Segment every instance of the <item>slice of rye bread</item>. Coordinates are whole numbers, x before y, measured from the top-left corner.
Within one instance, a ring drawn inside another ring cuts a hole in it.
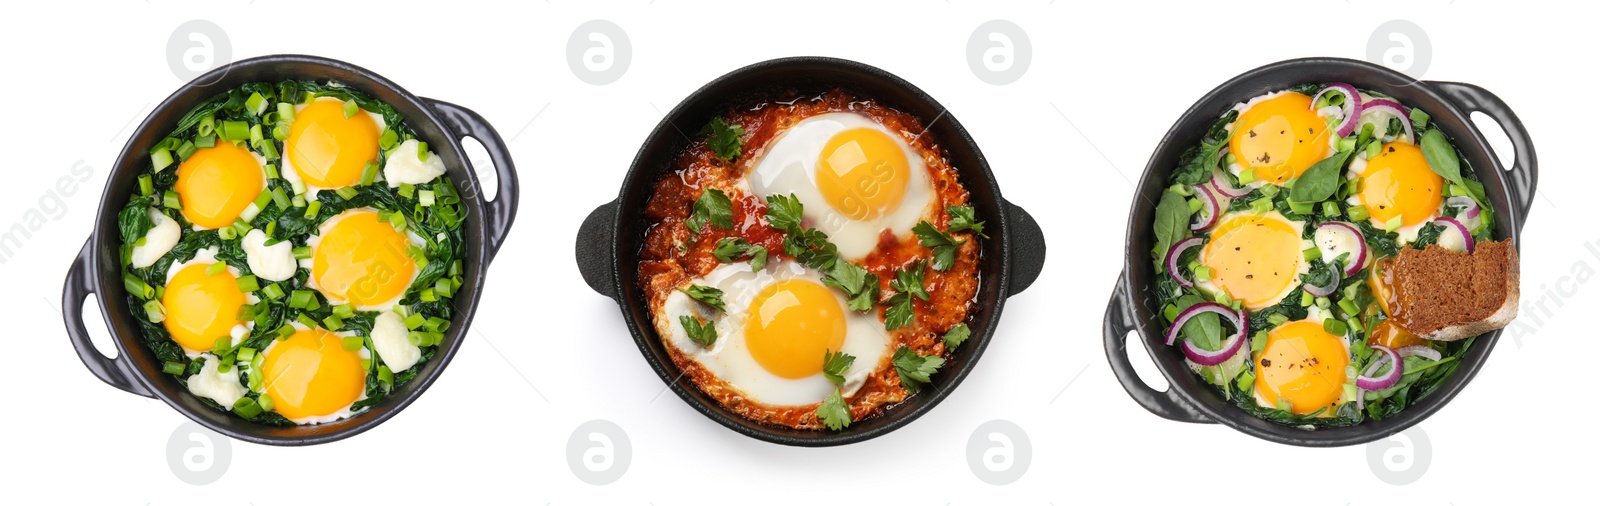
[[[1397,257],[1389,275],[1394,291],[1396,323],[1412,333],[1430,340],[1455,341],[1505,327],[1516,317],[1519,300],[1519,262],[1516,248],[1508,241],[1478,242],[1472,254],[1449,250],[1433,244],[1420,251],[1406,246]]]

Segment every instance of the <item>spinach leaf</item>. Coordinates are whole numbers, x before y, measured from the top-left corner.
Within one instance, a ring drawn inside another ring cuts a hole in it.
[[[1207,350],[1216,350],[1220,349],[1222,333],[1220,318],[1217,314],[1207,312],[1194,317],[1187,322],[1182,330],[1185,338],[1201,348]],[[1173,302],[1180,312],[1206,300],[1195,294],[1186,294]]]
[[[1441,131],[1436,128],[1428,130],[1421,135],[1420,146],[1426,160],[1431,169],[1446,180],[1456,184],[1462,184],[1460,161],[1455,149]]]
[[[1437,243],[1440,235],[1446,228],[1445,226],[1434,222],[1429,222],[1420,229],[1416,238],[1410,244],[1411,247],[1418,249],[1423,249],[1430,245]]]
[[[1169,190],[1164,192],[1157,206],[1154,227],[1157,243],[1154,253],[1157,273],[1165,273],[1165,256],[1172,245],[1189,237],[1190,233],[1189,229],[1191,212],[1189,207],[1183,196]]]
[[[1172,177],[1173,182],[1189,185],[1197,185],[1209,180],[1223,150],[1227,146],[1228,136],[1227,126],[1233,123],[1238,115],[1238,111],[1231,111],[1212,123],[1198,148],[1192,148],[1181,157],[1179,165]]]
[[[1324,201],[1334,194],[1342,181],[1340,177],[1346,162],[1354,151],[1342,151],[1312,165],[1299,176],[1289,194],[1289,201],[1300,203],[1312,203]]]
[[[1401,245],[1398,238],[1398,234],[1373,227],[1368,221],[1364,220],[1356,223],[1367,243],[1377,258],[1389,257],[1398,254]]]
[[[118,217],[119,231],[123,242],[130,243],[144,237],[153,226],[153,221],[147,211],[153,201],[148,197],[138,197],[130,200],[128,204],[119,212]]]

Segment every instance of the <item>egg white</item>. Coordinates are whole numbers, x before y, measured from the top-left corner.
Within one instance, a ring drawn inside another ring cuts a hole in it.
[[[310,248],[311,256],[300,261],[299,266],[308,269],[313,269],[313,260],[320,245],[321,237],[345,218],[356,212],[378,212],[376,208],[364,207],[349,209],[329,219],[320,225],[316,233],[308,238],[307,244]],[[360,311],[389,311],[405,294],[405,290],[391,299],[377,304],[354,307]],[[339,305],[346,304],[344,300],[335,298],[320,289],[316,281],[314,273],[308,276],[304,285],[319,292],[330,304]],[[412,227],[407,227],[405,234],[411,245],[422,247],[426,247],[426,240],[414,232]],[[421,269],[414,268],[407,285],[414,282]]]
[[[753,298],[770,283],[791,279],[803,279],[821,283],[821,276],[791,261],[769,262],[765,269],[753,273],[748,262],[722,264],[703,277],[683,284],[709,286],[723,290],[726,312],[717,311],[692,299],[680,291],[674,291],[657,311],[654,320],[658,334],[669,344],[751,399],[770,406],[805,406],[822,401],[834,392],[835,386],[820,373],[803,378],[793,379],[778,376],[766,370],[750,354],[743,332],[750,313],[749,306]],[[829,290],[845,312],[847,335],[840,351],[855,356],[855,361],[843,375],[845,380],[840,389],[845,398],[852,398],[871,374],[888,355],[891,340],[875,316],[849,310],[845,299],[835,290]],[[718,336],[711,348],[705,348],[689,339],[679,320],[683,315],[693,315],[714,324]]]
[[[190,260],[181,262],[174,260],[166,272],[166,281],[163,286],[169,285],[179,271],[191,265],[198,264],[206,266],[217,263],[216,255],[219,251],[218,247],[214,246],[198,250]],[[251,334],[255,326],[253,319],[234,326],[230,333],[232,346],[236,346]],[[247,304],[258,304],[260,300],[253,291],[245,293]],[[191,360],[210,350],[189,350],[184,348],[185,353]],[[241,277],[243,273],[230,265],[227,269],[228,273],[236,278]]]
[[[876,248],[881,231],[888,230],[898,237],[906,238],[918,221],[931,218],[937,212],[931,178],[923,158],[902,136],[867,117],[856,113],[841,112],[822,114],[806,118],[780,133],[753,155],[745,176],[754,194],[763,199],[771,195],[794,195],[802,203],[805,223],[826,233],[846,260],[864,258]],[[886,216],[868,220],[853,220],[833,209],[817,186],[816,171],[821,151],[832,137],[841,132],[857,128],[869,128],[883,133],[897,142],[907,158],[910,174],[905,194],[899,206]]]
[[[301,193],[308,199],[315,199],[321,190],[334,190],[338,188],[324,188],[306,183],[295,168],[288,153],[284,153],[278,160],[281,166],[280,175],[289,182],[296,189],[305,189]],[[382,115],[361,109],[361,112],[371,118],[377,126],[377,131],[380,136],[387,130],[386,123]],[[310,104],[303,103],[293,106],[297,114],[305,109]],[[344,102],[332,97],[319,97],[314,101],[327,101]],[[285,141],[285,150],[290,149]]]

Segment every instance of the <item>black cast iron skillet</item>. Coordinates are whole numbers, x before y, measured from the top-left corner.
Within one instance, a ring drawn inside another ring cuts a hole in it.
[[[1417,81],[1387,68],[1362,61],[1332,58],[1307,58],[1274,63],[1245,73],[1214,89],[1183,114],[1159,144],[1146,167],[1131,207],[1126,242],[1126,264],[1106,310],[1103,330],[1107,355],[1115,375],[1136,402],[1155,414],[1168,419],[1194,423],[1222,423],[1250,435],[1282,444],[1317,447],[1354,445],[1388,437],[1426,419],[1459,393],[1482,367],[1500,334],[1498,330],[1479,337],[1456,371],[1434,392],[1395,416],[1350,427],[1306,430],[1262,420],[1238,408],[1189,370],[1179,349],[1165,344],[1159,310],[1149,292],[1156,279],[1151,256],[1154,207],[1182,151],[1198,143],[1209,124],[1235,104],[1263,94],[1306,83],[1346,82],[1359,88],[1387,93],[1408,107],[1421,107],[1451,140],[1484,185],[1497,214],[1494,236],[1522,245],[1519,234],[1534,197],[1537,180],[1537,162],[1531,139],[1517,117],[1502,100],[1478,86],[1453,82]],[[1167,392],[1155,391],[1140,380],[1129,363],[1126,336],[1133,330],[1171,386]],[[1504,168],[1468,114],[1479,111],[1494,119],[1508,135],[1516,152],[1513,167]]]
[[[764,441],[797,446],[826,446],[848,444],[877,437],[909,423],[939,403],[970,372],[994,333],[1005,299],[1026,289],[1038,276],[1046,254],[1042,230],[1026,211],[1004,200],[982,153],[960,123],[931,97],[909,83],[885,71],[853,61],[818,57],[796,57],[771,60],[744,67],[711,81],[685,99],[662,120],[645,141],[632,164],[617,199],[596,208],[581,225],[576,246],[577,263],[587,284],[598,292],[617,301],[635,341],[649,364],[677,395],[707,417],[739,433]],[[653,326],[635,275],[646,225],[642,212],[657,179],[674,168],[676,157],[690,143],[684,132],[695,132],[730,105],[730,99],[765,90],[797,90],[803,95],[839,88],[901,110],[923,120],[929,134],[944,148],[968,191],[979,218],[985,220],[990,238],[982,241],[981,287],[968,322],[974,335],[934,377],[932,386],[878,416],[858,422],[839,432],[797,430],[750,421],[728,410],[681,377]]]
[[[133,133],[116,161],[100,203],[94,232],[78,255],[66,277],[62,308],[69,337],[87,368],[104,382],[133,394],[159,398],[194,421],[220,433],[252,443],[291,446],[326,443],[352,436],[384,422],[406,407],[434,382],[459,348],[477,306],[487,267],[509,232],[518,203],[519,184],[506,144],[479,114],[453,104],[414,96],[386,78],[359,67],[331,59],[299,55],[273,55],[239,61],[209,72],[186,85],[162,102]],[[143,345],[121,281],[117,216],[134,190],[138,171],[148,163],[147,150],[166,136],[184,114],[200,102],[248,82],[270,82],[290,79],[333,80],[368,94],[394,107],[437,154],[444,157],[448,175],[456,182],[465,210],[466,256],[464,282],[457,298],[454,322],[432,360],[426,361],[416,379],[390,393],[388,399],[358,415],[334,423],[283,428],[260,425],[208,406],[187,392],[184,385],[162,372],[162,363]],[[489,152],[499,184],[497,199],[485,200],[477,177],[460,144],[461,137],[473,137]],[[94,348],[81,315],[87,295],[94,294],[117,349],[118,358],[107,358]]]

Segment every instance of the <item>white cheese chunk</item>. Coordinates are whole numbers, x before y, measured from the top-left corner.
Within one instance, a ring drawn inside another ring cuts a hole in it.
[[[154,225],[144,237],[144,244],[136,246],[131,250],[131,263],[133,267],[142,268],[151,266],[173,248],[180,239],[181,231],[176,221],[153,209],[147,210]]]
[[[445,167],[443,161],[436,153],[429,151],[425,161],[420,159],[417,155],[418,149],[418,141],[414,139],[402,142],[388,157],[383,170],[384,177],[390,188],[398,187],[402,184],[424,184],[445,173]]]

